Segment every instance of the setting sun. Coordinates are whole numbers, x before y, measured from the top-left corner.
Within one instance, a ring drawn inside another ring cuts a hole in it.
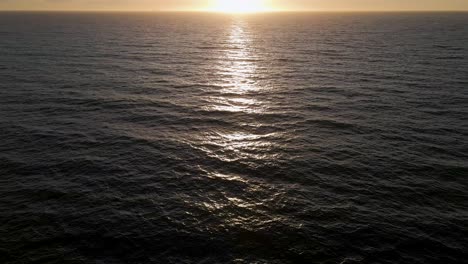
[[[216,0],[212,11],[220,12],[233,13],[246,13],[263,12],[271,10],[267,5],[264,0]]]

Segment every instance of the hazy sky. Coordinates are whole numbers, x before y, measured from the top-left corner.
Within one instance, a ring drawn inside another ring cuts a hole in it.
[[[209,8],[217,0],[0,0],[0,10],[149,10],[197,10]],[[289,10],[327,10],[331,11],[336,10],[468,10],[468,0],[263,0],[268,2],[268,6],[276,9]]]

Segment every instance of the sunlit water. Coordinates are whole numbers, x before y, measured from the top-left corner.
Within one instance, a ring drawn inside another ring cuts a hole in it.
[[[468,15],[462,13],[390,14],[280,14],[239,16],[198,14],[44,14],[0,13],[0,263],[461,263],[467,259],[468,231],[468,183]]]

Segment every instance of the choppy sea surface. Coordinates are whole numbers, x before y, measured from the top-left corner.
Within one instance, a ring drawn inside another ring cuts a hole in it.
[[[468,263],[468,13],[315,13],[242,15],[175,13],[0,13],[0,263],[369,263]]]

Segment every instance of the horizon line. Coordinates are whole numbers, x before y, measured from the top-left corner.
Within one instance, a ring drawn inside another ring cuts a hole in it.
[[[139,9],[131,10],[124,10],[118,9],[114,10],[110,9],[0,9],[0,12],[73,12],[108,13],[200,13],[223,14],[230,14],[229,12],[225,12],[209,10],[137,10]],[[268,10],[253,12],[239,13],[242,14],[283,13],[397,13],[395,12],[404,13],[408,13],[412,12],[425,13],[429,12],[433,13],[454,12],[468,12],[468,9],[464,10],[395,10],[358,10],[360,9],[352,10],[314,10]]]

